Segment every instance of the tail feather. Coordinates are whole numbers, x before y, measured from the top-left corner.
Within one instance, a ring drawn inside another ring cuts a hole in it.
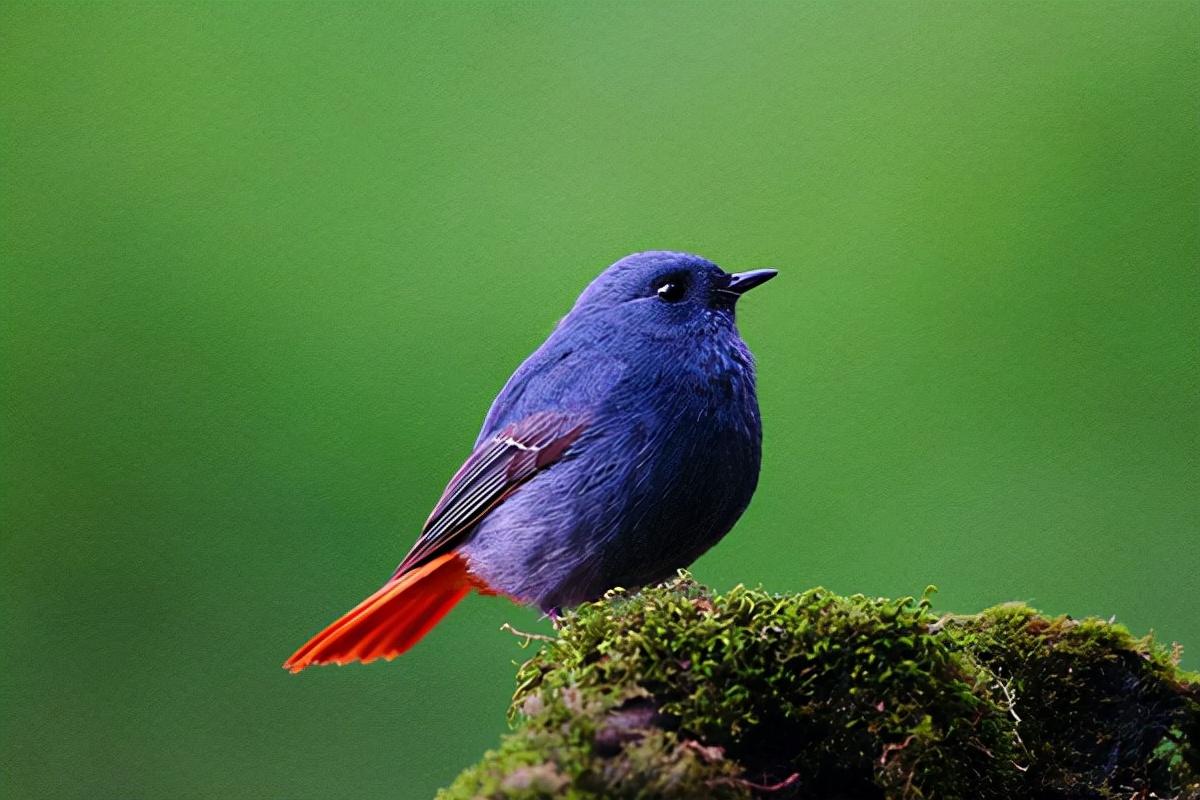
[[[471,590],[473,584],[462,558],[454,553],[448,553],[408,572],[391,581],[316,635],[285,662],[284,667],[296,673],[308,666],[333,663],[341,665],[354,661],[368,663],[380,657],[390,660],[411,648],[433,627]]]

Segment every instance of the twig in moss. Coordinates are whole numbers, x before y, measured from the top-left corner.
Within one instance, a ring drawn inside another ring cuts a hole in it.
[[[880,757],[880,764],[885,765],[889,756],[892,752],[903,750],[915,739],[915,734],[909,734],[900,744],[892,743],[886,744]]]
[[[793,773],[784,780],[773,784],[761,784],[743,778],[725,777],[716,778],[709,781],[709,785],[724,785],[735,786],[752,790],[758,792],[777,792],[790,787],[800,779],[800,773]]]
[[[507,632],[524,639],[521,645],[524,649],[533,641],[553,642],[557,641],[555,637],[522,631],[514,627],[508,623],[504,623],[500,628],[501,631]]]
[[[1021,738],[1019,731],[1019,727],[1022,721],[1015,709],[1015,695],[1011,690],[1010,685],[1011,681],[1007,682],[1000,680],[996,680],[996,686],[1004,695],[1006,701],[1007,709],[1015,722],[1013,730],[1013,734],[1017,742],[1024,748],[1025,744]]]

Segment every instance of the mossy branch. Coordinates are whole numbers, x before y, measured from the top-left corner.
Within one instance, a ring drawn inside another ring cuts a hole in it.
[[[1200,682],[1178,667],[1178,655],[1107,621],[1044,617],[1024,605],[1002,605],[971,616],[936,616],[928,596],[895,600],[839,596],[819,588],[790,596],[739,587],[719,596],[683,575],[670,583],[634,594],[616,591],[563,617],[558,635],[520,668],[510,716],[515,730],[439,795],[440,800],[571,798],[1048,798],[1200,798]]]

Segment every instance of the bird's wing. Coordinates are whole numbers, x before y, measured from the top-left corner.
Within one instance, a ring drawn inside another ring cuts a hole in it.
[[[588,425],[584,415],[558,412],[538,412],[508,425],[478,446],[450,481],[425,524],[417,541],[393,574],[396,578],[448,549],[461,537],[468,532],[492,509],[537,473],[559,460]]]

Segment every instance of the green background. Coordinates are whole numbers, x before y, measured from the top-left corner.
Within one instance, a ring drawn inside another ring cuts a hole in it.
[[[401,661],[290,676],[278,667],[291,650],[387,577],[468,448],[491,397],[601,267],[634,249],[693,249],[733,270],[776,265],[782,275],[742,304],[741,329],[758,357],[766,440],[761,488],[739,527],[694,568],[705,583],[900,595],[939,585],[938,608],[965,611],[1016,598],[1055,612],[1107,615],[1193,647],[1184,662],[1200,666],[1200,469],[1200,290],[1200,5],[1190,2],[1121,3],[321,5],[6,4],[0,8],[0,255],[2,266],[0,794],[13,798],[426,797],[498,739],[519,647],[498,625],[545,629],[530,611],[475,596]]]

